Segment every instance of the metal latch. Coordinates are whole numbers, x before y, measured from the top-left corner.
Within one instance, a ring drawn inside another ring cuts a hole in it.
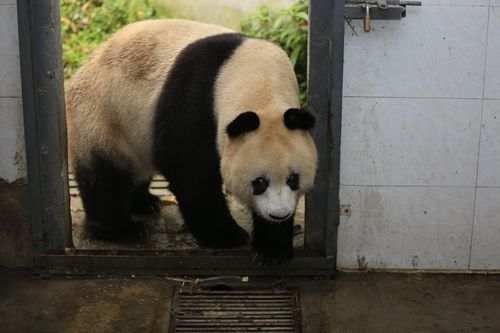
[[[399,20],[402,18],[406,17],[406,6],[420,6],[422,5],[421,1],[390,0],[346,0],[345,11],[345,17],[348,19],[362,19],[365,32],[371,32],[371,20]]]

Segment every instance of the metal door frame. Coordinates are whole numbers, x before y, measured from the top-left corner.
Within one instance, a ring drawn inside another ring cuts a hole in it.
[[[247,251],[219,251],[207,250],[185,251],[127,250],[75,250],[72,245],[67,170],[66,128],[64,106],[64,83],[60,29],[60,15],[59,0],[17,0],[24,119],[30,201],[28,206],[33,238],[34,264],[35,269],[66,273],[123,273],[209,275],[227,273],[253,275],[331,275],[335,272],[339,215],[339,184],[344,28],[344,0],[310,0],[309,77],[309,108],[317,116],[317,125],[313,134],[319,151],[319,163],[316,185],[306,199],[306,214],[305,247],[287,267],[260,267],[253,261],[252,254]]]

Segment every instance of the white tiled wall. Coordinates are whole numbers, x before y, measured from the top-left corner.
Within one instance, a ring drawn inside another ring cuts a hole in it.
[[[352,204],[352,216],[342,218],[339,231],[339,264],[344,268],[363,269],[365,264],[370,268],[423,268],[460,269],[468,265],[470,247],[471,223],[473,216],[473,206],[474,188],[409,187],[367,187],[343,186],[341,193],[342,201]]]
[[[481,147],[479,163],[478,185],[485,187],[500,187],[500,99],[498,100],[488,100],[484,102],[484,107],[482,123],[481,142],[480,148]],[[500,223],[500,215],[499,217],[499,225]],[[500,207],[500,202],[498,204]]]
[[[488,46],[488,51],[486,73],[485,97],[490,98],[495,98],[500,99],[500,62],[498,59],[500,56],[500,1],[498,1],[498,7],[492,7],[490,10],[489,31]]]
[[[356,36],[348,27],[345,39],[345,67],[344,96],[423,97],[472,98],[478,98],[482,96],[488,14],[489,7],[452,6],[444,8],[440,6],[426,6],[418,8],[409,8],[407,18],[400,21],[373,21],[374,31],[366,35],[359,28]]]
[[[13,3],[9,5],[2,4],[5,2],[8,3],[10,1],[0,0],[0,32],[1,36],[0,41],[0,55],[18,55],[18,37],[16,32],[17,26],[17,11],[16,7]]]
[[[0,55],[0,98],[7,97],[19,97],[21,93],[20,68],[19,59],[19,55]],[[1,8],[4,6],[0,6],[0,10]]]
[[[467,7],[476,6],[487,6],[490,4],[490,0],[426,0],[422,2],[427,6],[469,6]]]
[[[493,269],[498,269],[500,265],[500,187],[493,188],[481,188],[477,189],[475,219],[472,243],[471,268],[484,270]]]
[[[368,34],[363,33],[359,22],[355,22],[356,34],[347,26],[345,40],[344,97],[341,156],[341,203],[352,205],[352,216],[340,219],[338,265],[345,269],[373,268],[386,269],[430,269],[445,270],[500,269],[500,6],[500,0],[423,0],[424,7],[408,9],[408,16],[400,22],[377,21],[373,25],[375,30]]]
[[[0,0],[0,143],[0,179],[11,182],[17,179],[25,177],[25,162],[23,122],[21,99],[21,88],[18,37],[16,0]]]
[[[344,102],[341,166],[341,183],[347,185],[385,185],[406,186],[404,185],[474,186],[477,166],[478,139],[480,128],[481,100],[429,99],[386,98],[353,98],[345,97]]]

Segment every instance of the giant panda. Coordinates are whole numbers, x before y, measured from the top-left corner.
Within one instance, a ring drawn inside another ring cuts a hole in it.
[[[93,53],[88,61],[71,79],[66,90],[66,99],[70,166],[75,174],[86,215],[86,227],[96,238],[111,240],[138,232],[141,227],[130,217],[135,214],[158,212],[160,200],[148,191],[152,176],[159,172],[168,180],[186,225],[200,245],[211,248],[229,248],[243,245],[249,241],[249,234],[235,222],[230,213],[223,188],[249,208],[253,216],[252,246],[262,259],[285,260],[292,257],[293,219],[299,198],[313,186],[317,162],[317,152],[310,132],[315,120],[312,114],[300,108],[297,81],[291,64],[285,52],[270,42],[251,38],[219,26],[188,21],[167,19],[144,21],[131,24],[114,34]]]

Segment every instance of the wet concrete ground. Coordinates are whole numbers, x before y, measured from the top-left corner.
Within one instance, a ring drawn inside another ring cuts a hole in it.
[[[300,286],[303,308],[303,323],[304,333],[371,332],[500,332],[500,276],[424,275],[413,274],[409,275],[379,274],[339,274],[335,280],[327,281],[284,281],[285,285]],[[0,271],[0,332],[5,333],[48,333],[69,332],[73,333],[102,332],[167,332],[171,299],[174,283],[164,278],[146,279],[121,279],[117,278],[95,279],[38,279],[28,273]],[[260,281],[270,285],[275,281]]]

